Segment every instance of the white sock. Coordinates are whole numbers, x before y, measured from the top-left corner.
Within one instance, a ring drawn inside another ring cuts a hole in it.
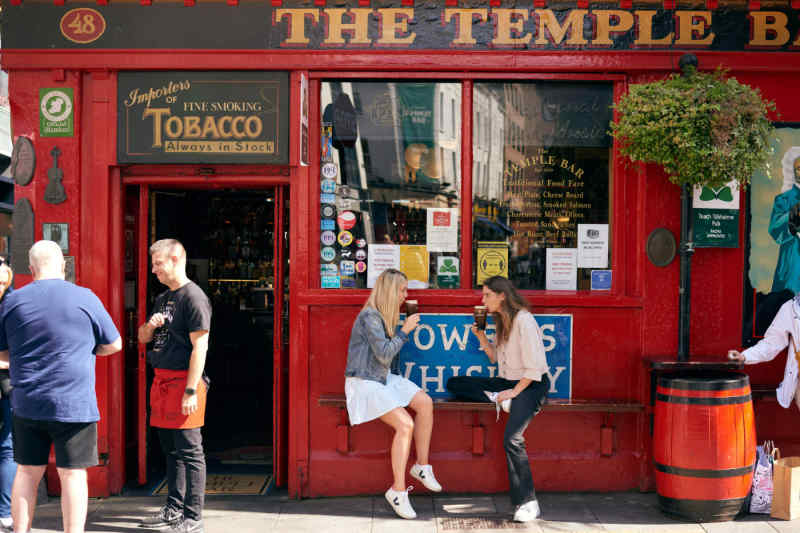
[[[0,517],[0,524],[4,527],[9,528],[12,526],[13,520],[12,522],[12,517],[8,516],[10,517]]]

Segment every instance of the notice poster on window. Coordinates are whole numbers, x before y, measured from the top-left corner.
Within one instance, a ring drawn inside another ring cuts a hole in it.
[[[397,245],[373,244],[369,244],[367,258],[368,262],[367,271],[367,287],[370,288],[374,287],[377,277],[386,269],[391,268],[400,269],[400,247]]]
[[[426,245],[399,245],[400,252],[399,255],[400,270],[408,277],[408,289],[421,289],[428,288],[429,284],[429,257]]]
[[[578,224],[578,251],[577,268],[606,269],[608,266],[608,224]]]
[[[437,256],[437,278],[436,280],[438,288],[458,288],[460,281],[459,271],[460,265],[458,257],[448,256]]]
[[[573,248],[548,248],[546,251],[546,290],[576,290],[577,286],[577,249]]]
[[[426,230],[427,248],[429,252],[458,252],[458,246],[457,239],[458,237],[458,225],[457,227],[458,216],[456,208],[428,208]]]
[[[504,241],[479,241],[477,248],[477,285],[482,285],[487,278],[498,275],[508,278],[508,244]]]

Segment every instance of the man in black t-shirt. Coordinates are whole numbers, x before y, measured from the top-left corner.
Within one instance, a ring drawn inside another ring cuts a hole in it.
[[[201,431],[204,420],[207,383],[202,379],[208,345],[211,316],[211,304],[201,288],[186,277],[186,253],[182,244],[173,238],[156,241],[150,248],[153,272],[168,289],[156,297],[152,315],[138,330],[138,342],[151,343],[147,359],[156,371],[150,394],[150,425],[156,428],[167,463],[167,481],[169,490],[166,504],[157,512],[140,520],[142,526],[153,528],[169,527],[166,533],[203,533],[202,513],[206,478],[206,470]]]

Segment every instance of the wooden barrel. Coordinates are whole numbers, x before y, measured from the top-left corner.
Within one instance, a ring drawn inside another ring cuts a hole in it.
[[[695,521],[720,521],[733,519],[739,512],[750,489],[756,453],[756,438],[749,380],[745,374],[719,372],[687,372],[659,377],[656,395],[653,447],[657,489],[660,507],[666,514]]]

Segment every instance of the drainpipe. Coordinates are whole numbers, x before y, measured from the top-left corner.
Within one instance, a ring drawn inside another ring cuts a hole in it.
[[[690,311],[691,257],[694,252],[694,248],[691,213],[693,196],[692,186],[684,183],[681,190],[681,212],[680,253],[679,325],[678,353],[677,357],[678,361],[684,362],[689,360],[690,329]],[[678,62],[682,77],[697,69],[698,63],[697,57],[693,54],[683,54]]]

